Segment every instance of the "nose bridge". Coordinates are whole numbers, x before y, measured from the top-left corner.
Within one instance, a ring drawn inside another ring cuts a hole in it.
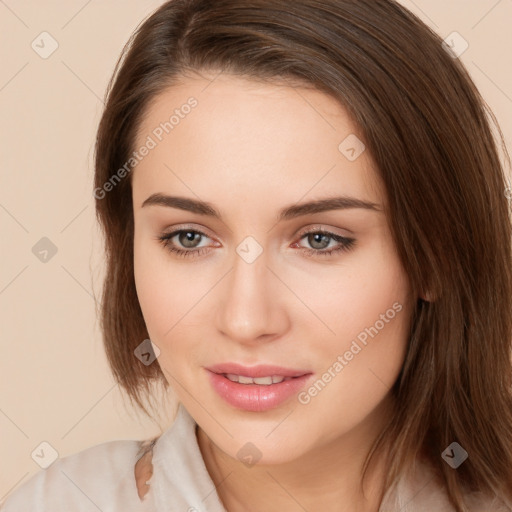
[[[277,303],[275,289],[271,282],[273,275],[268,269],[269,255],[257,241],[251,237],[248,237],[237,246],[232,262],[232,267],[223,286],[218,306],[217,319],[219,329],[231,338],[241,341],[248,341],[255,340],[266,334],[275,334],[279,327],[276,322],[277,318],[282,314]]]

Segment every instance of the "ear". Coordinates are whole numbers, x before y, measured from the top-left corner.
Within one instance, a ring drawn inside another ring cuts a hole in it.
[[[434,300],[434,298],[433,294],[429,291],[425,291],[427,292],[422,292],[418,298],[426,302],[433,302]]]

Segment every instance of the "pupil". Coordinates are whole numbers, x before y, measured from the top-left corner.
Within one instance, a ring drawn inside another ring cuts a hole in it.
[[[194,245],[194,241],[196,237],[200,236],[199,233],[190,232],[186,232],[181,234],[181,236],[185,235],[185,241],[184,243],[181,239],[180,241],[184,246],[189,247],[193,247]]]
[[[327,247],[329,242],[329,236],[321,233],[317,233],[312,235],[313,237],[313,243],[310,244],[314,247],[321,249]],[[316,242],[320,244],[320,247],[315,247]],[[324,243],[320,242],[322,238],[325,238]]]

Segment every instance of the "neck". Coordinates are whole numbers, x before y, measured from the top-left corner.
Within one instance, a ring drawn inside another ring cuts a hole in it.
[[[387,405],[383,403],[380,408],[353,429],[330,442],[324,444],[320,442],[315,449],[280,464],[258,464],[248,467],[240,461],[231,457],[218,448],[208,437],[203,430],[197,427],[197,439],[208,471],[217,489],[218,495],[228,512],[276,512],[284,510],[288,512],[304,512],[304,510],[336,510],[340,512],[377,512],[384,492],[384,483],[386,472],[386,464],[384,455],[374,457],[365,475],[364,486],[361,485],[364,461],[372,443],[384,425],[382,410]]]

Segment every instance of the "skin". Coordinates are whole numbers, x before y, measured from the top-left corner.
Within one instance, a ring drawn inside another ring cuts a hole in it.
[[[365,455],[392,409],[390,390],[404,362],[410,318],[414,301],[387,224],[385,192],[367,150],[351,162],[337,148],[348,135],[359,133],[345,109],[332,98],[316,90],[257,82],[224,73],[217,75],[189,76],[154,99],[139,127],[136,146],[140,147],[155,128],[193,95],[199,103],[134,169],[132,179],[135,227],[134,258],[137,293],[151,340],[161,349],[158,362],[177,396],[198,424],[197,437],[201,453],[223,503],[229,512],[300,510],[377,511],[385,468],[381,461],[371,467],[364,496],[358,486]],[[277,408],[262,412],[241,411],[226,403],[211,387],[205,367],[222,362],[237,362],[250,366],[265,363],[312,371],[316,381],[347,350],[357,335],[374,324],[396,302],[403,308],[307,405],[298,402],[296,395]],[[278,222],[278,212],[287,205],[344,194],[379,205],[379,211],[357,208],[313,213]],[[155,192],[207,201],[220,212],[223,220],[160,205],[140,205]],[[171,239],[182,250],[204,249],[200,256],[184,258],[171,253],[157,238],[178,228],[205,233],[190,245],[184,235]],[[337,235],[356,239],[353,248],[330,255],[307,255],[304,248],[319,252],[341,245],[333,239],[317,239],[304,235],[320,227]],[[264,249],[257,259],[249,265],[235,249],[249,235]],[[249,441],[262,453],[258,463],[248,467],[237,458],[237,451]]]

